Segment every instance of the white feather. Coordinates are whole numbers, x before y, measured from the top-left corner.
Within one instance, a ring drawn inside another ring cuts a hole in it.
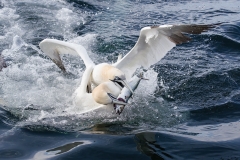
[[[94,68],[93,66],[88,66],[84,72],[82,78],[80,86],[77,88],[73,95],[73,102],[75,107],[78,107],[79,110],[78,111],[82,113],[91,111],[97,109],[101,107],[106,106],[106,105],[99,104],[94,100],[92,95],[91,93],[87,93],[86,90],[88,83],[91,77],[91,74]]]
[[[136,70],[136,69],[141,67],[148,68],[159,61],[167,54],[169,50],[170,50],[177,45],[169,39],[167,35],[172,33],[168,30],[173,26],[171,25],[162,25],[164,26],[155,27],[157,28],[146,27],[142,29],[141,30],[139,38],[137,42],[130,52],[127,54],[119,61],[112,65],[122,70],[125,74],[128,81],[132,76],[132,75]]]
[[[39,45],[42,51],[52,59],[58,66],[61,65],[63,66],[61,59],[59,55],[60,54],[69,54],[77,56],[80,56],[84,62],[86,66],[86,67],[94,65],[93,61],[90,59],[85,48],[82,46],[77,44],[71,43],[66,42],[53,39],[44,39]]]

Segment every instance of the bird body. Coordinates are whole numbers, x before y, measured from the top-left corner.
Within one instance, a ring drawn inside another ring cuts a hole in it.
[[[111,81],[107,81],[102,83],[95,88],[92,93],[88,93],[86,92],[87,86],[91,78],[91,75],[94,69],[94,66],[89,66],[84,72],[82,78],[80,86],[77,88],[73,95],[73,100],[74,106],[79,107],[79,109],[82,113],[91,111],[99,108],[102,107],[112,106],[112,102],[115,100],[114,97],[116,97],[120,94],[121,90],[121,86],[116,85],[115,83]],[[108,94],[109,94],[110,92],[113,97],[112,99]],[[127,103],[119,103],[115,103],[123,105]]]
[[[94,68],[94,66],[89,66],[84,72],[82,78],[80,86],[76,89],[73,95],[73,102],[74,106],[79,108],[79,111],[83,113],[86,112],[93,110],[102,107],[107,105],[104,105],[97,103],[94,99],[92,95],[92,93],[87,93],[86,90],[88,83],[91,77],[92,72]]]

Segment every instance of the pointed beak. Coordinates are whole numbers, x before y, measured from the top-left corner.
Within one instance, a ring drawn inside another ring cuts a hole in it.
[[[110,93],[107,93],[108,95],[111,99],[113,104],[126,105],[128,104],[122,101],[120,101],[114,96]]]
[[[133,91],[126,81],[120,78],[119,79],[115,79],[111,80],[110,78],[110,81],[115,82],[120,82],[121,83],[132,92],[133,96],[134,94],[134,92]]]
[[[131,91],[134,96],[134,93],[130,86],[128,84],[125,80],[122,80],[122,81],[124,85],[125,86]]]

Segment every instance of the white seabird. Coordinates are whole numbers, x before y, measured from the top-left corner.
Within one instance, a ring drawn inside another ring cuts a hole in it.
[[[76,89],[75,94],[75,105],[80,107],[85,110],[92,110],[100,107],[105,104],[118,103],[118,102],[109,101],[109,98],[114,98],[111,95],[115,96],[120,94],[120,90],[117,86],[111,85],[114,83],[108,80],[114,80],[119,79],[127,86],[125,80],[129,81],[136,69],[142,67],[147,69],[148,68],[159,61],[174,47],[178,44],[190,41],[190,38],[182,33],[195,34],[200,34],[205,31],[214,27],[219,24],[201,25],[183,25],[162,25],[158,26],[146,27],[142,28],[137,42],[133,48],[121,59],[116,62],[117,63],[111,64],[103,63],[96,65],[93,62],[89,57],[84,47],[80,45],[57,40],[53,39],[45,39],[40,43],[40,47],[44,53],[48,55],[52,60],[61,70],[65,71],[65,68],[60,58],[60,54],[68,54],[77,55],[81,57],[84,62],[86,66],[86,70],[84,72],[80,86]],[[94,84],[97,86],[95,92],[93,89],[93,95],[88,87],[92,84]],[[109,97],[102,98],[101,95],[103,93]],[[113,92],[109,94],[105,94],[105,93]]]

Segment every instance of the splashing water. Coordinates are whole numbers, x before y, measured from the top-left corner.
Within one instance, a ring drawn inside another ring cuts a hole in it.
[[[4,35],[0,37],[2,39],[1,46],[5,46],[2,52],[8,67],[4,69],[0,74],[0,99],[1,105],[5,106],[4,108],[19,118],[20,121],[14,125],[34,129],[40,126],[50,126],[50,128],[57,128],[65,131],[80,130],[88,128],[100,123],[119,123],[129,127],[134,126],[138,128],[146,128],[159,125],[164,126],[170,126],[178,123],[181,118],[163,99],[155,97],[155,91],[159,89],[158,84],[157,73],[152,69],[146,72],[144,76],[150,80],[141,82],[133,98],[120,116],[115,115],[113,110],[99,110],[84,114],[80,114],[76,108],[72,105],[72,95],[76,88],[80,85],[82,73],[85,69],[83,61],[78,57],[68,55],[64,55],[62,58],[68,72],[67,74],[63,74],[51,60],[42,53],[38,47],[38,43],[46,37],[41,36],[48,32],[48,37],[60,39],[83,45],[87,50],[90,57],[97,63],[106,61],[106,57],[95,54],[91,51],[96,43],[98,35],[94,34],[77,35],[74,29],[88,22],[90,16],[96,16],[94,13],[77,11],[72,5],[68,4],[64,1],[58,1],[56,6],[54,1],[44,1],[40,3],[36,2],[20,1],[16,2],[12,1],[3,1],[5,7],[0,11],[1,19],[7,27],[3,30]],[[19,4],[23,7],[31,4],[34,8],[28,7],[23,11],[18,9]],[[29,31],[27,28],[36,26],[37,29]],[[52,7],[51,11],[43,9],[46,7]],[[25,22],[31,18],[31,24]],[[8,16],[6,16],[5,12],[9,12]],[[44,10],[44,13],[38,14]],[[31,13],[30,17],[26,16]]]

